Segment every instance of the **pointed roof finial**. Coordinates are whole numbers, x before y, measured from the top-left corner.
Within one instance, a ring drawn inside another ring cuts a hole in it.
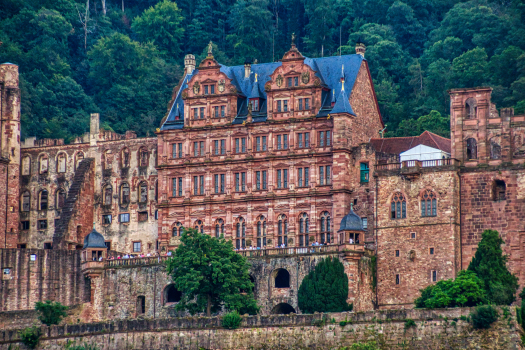
[[[296,39],[295,34],[293,31],[291,39],[291,44],[293,48],[295,45],[295,37]]]
[[[213,49],[212,46],[212,41],[210,41],[208,45],[208,57],[213,57],[212,50]]]

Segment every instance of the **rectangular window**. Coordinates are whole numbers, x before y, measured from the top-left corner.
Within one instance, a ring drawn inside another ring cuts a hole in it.
[[[215,86],[213,85],[210,86],[211,94],[215,94]]]
[[[177,178],[172,178],[172,195],[173,197],[177,196],[177,186],[178,182]]]
[[[367,217],[363,217],[362,220],[362,225],[363,229],[367,229],[368,227],[368,223],[367,219],[368,221]]]
[[[288,188],[288,169],[283,169],[283,188]]]
[[[400,275],[398,274],[396,274],[395,280],[395,284],[398,285],[400,284]]]
[[[281,112],[282,110],[281,104],[282,104],[281,100],[278,100],[277,103],[277,112]]]
[[[38,229],[47,229],[47,220],[38,220]]]
[[[298,168],[298,187],[303,187],[303,168]]]
[[[299,99],[298,102],[298,110],[303,110],[303,99]]]
[[[294,77],[294,86],[298,86],[298,77]]]
[[[203,119],[204,119],[204,109],[206,108],[202,107],[200,109],[200,118]]]
[[[242,153],[245,153],[246,151],[246,138],[241,138],[241,145]]]
[[[235,153],[238,154],[240,153],[240,140],[241,139],[237,138],[235,140]]]
[[[257,171],[256,174],[256,189],[259,190],[261,189],[261,171]]]
[[[138,221],[141,222],[146,222],[148,219],[148,212],[138,212]]]
[[[434,248],[429,248],[429,253],[430,255],[434,255]]]
[[[252,110],[255,111],[259,111],[259,101],[258,99],[254,99],[253,101]]]
[[[240,191],[240,173],[235,173],[235,191],[238,192]]]
[[[204,193],[204,175],[200,175],[202,176],[199,176],[200,184],[200,194],[203,195]]]
[[[194,119],[198,119],[198,108],[193,108],[193,115]]]
[[[30,221],[21,221],[21,229],[24,230],[29,230],[30,226]]]
[[[307,133],[304,133],[304,144],[305,146],[303,147],[308,148],[309,148],[309,137],[310,133],[309,132],[305,132]]]
[[[141,252],[141,242],[133,242],[133,252]]]
[[[194,176],[193,178],[194,182],[193,187],[194,185],[194,195],[198,195],[198,176]]]
[[[219,108],[220,107],[216,106],[214,108],[214,117],[217,118],[219,117]]]
[[[204,94],[206,95],[210,94],[209,93],[208,85],[204,85]]]
[[[288,100],[283,100],[283,111],[286,112],[288,111]]]
[[[360,163],[360,182],[363,183],[368,183],[369,181],[369,164],[367,163]]]
[[[225,155],[226,153],[225,141],[226,141],[225,139],[221,139],[220,142],[221,146],[220,153],[221,151],[221,155]]]
[[[201,157],[205,155],[205,143],[204,141],[200,141],[200,155]]]
[[[432,270],[431,273],[431,280],[432,282],[436,282],[437,280],[437,272],[436,270]]]
[[[309,98],[305,98],[304,100],[305,102],[304,101],[305,105],[305,110],[309,110]]]
[[[411,232],[410,235],[411,239],[415,239],[416,237],[416,232]]]
[[[287,80],[287,85],[288,87],[292,87],[292,77],[288,77]]]
[[[128,223],[130,220],[130,214],[128,213],[123,213],[119,215],[119,221],[122,223]]]
[[[262,138],[262,150],[265,151],[267,150],[267,138],[268,137],[264,136]]]
[[[281,170],[277,170],[277,188],[281,188],[281,181],[282,181],[281,177],[282,173],[281,175]]]
[[[247,173],[243,172],[241,174],[241,188],[242,192],[245,192],[246,190],[246,174]]]
[[[330,185],[331,183],[331,166],[326,166],[325,174],[326,178],[326,185]]]
[[[324,131],[320,131],[319,134],[319,145],[320,147],[324,147],[324,141],[325,143],[324,136]]]
[[[199,144],[198,142],[194,142],[194,155],[196,158],[199,154]]]
[[[283,135],[283,149],[288,149],[288,135],[284,134],[286,135]]]
[[[178,143],[178,158],[182,158],[183,156],[182,147],[182,143]]]
[[[223,106],[219,107],[221,108],[221,118],[224,118],[225,116],[225,106]]]
[[[282,149],[281,136],[282,135],[277,135],[277,148],[278,150]]]
[[[322,166],[320,167],[319,168],[319,181],[320,185],[324,185],[324,167]]]
[[[306,167],[304,169],[304,186],[307,187],[309,186],[309,169],[310,168]]]
[[[400,251],[399,250],[395,250],[395,257],[399,257],[400,255]]]
[[[302,133],[298,133],[298,148],[303,148],[303,135]]]
[[[219,174],[215,174],[214,177],[214,193],[218,194],[219,192]]]
[[[178,180],[178,195],[181,196],[182,196],[183,191],[182,190],[182,184],[183,182],[182,177],[179,177]]]
[[[225,174],[221,174],[220,177],[220,193],[225,193]]]
[[[219,154],[219,140],[214,140],[214,154],[217,155]]]
[[[261,139],[260,137],[256,137],[256,150],[258,153],[261,149]]]
[[[262,189],[265,190],[267,189],[267,171],[262,171]]]

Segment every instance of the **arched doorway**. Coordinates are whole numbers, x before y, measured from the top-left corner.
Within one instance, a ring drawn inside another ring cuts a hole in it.
[[[289,272],[285,269],[279,269],[278,271],[277,269],[277,273],[275,276],[275,288],[290,288],[290,276]]]
[[[278,304],[272,309],[271,314],[287,314],[294,313],[296,312],[294,308],[290,305],[287,303],[282,303]]]
[[[178,290],[176,288],[173,284],[169,284],[171,285],[166,286],[164,292],[164,304],[171,303],[175,303],[180,302],[182,295],[182,293]]]

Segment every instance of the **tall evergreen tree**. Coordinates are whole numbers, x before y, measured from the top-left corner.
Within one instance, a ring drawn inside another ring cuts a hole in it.
[[[499,305],[509,305],[516,300],[515,296],[518,286],[518,278],[509,272],[506,265],[508,256],[504,255],[501,246],[504,242],[497,231],[493,230],[485,230],[482,234],[482,238],[478,245],[478,248],[473,259],[469,265],[468,270],[474,272],[483,282],[489,302]]]
[[[298,296],[299,308],[303,313],[326,312],[339,312],[351,310],[352,305],[348,305],[346,301],[348,297],[348,278],[344,270],[344,266],[338,259],[329,257],[322,260],[315,267],[303,280],[299,289]]]

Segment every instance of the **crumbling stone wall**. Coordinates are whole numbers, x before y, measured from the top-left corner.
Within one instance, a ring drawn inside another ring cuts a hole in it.
[[[72,250],[14,249],[0,249],[0,265],[2,269],[2,279],[0,285],[0,310],[4,311],[17,310],[27,310],[34,309],[35,302],[49,300],[57,301],[67,306],[82,304],[89,300],[89,286],[86,282],[80,268],[80,251]]]
[[[402,349],[487,349],[510,350],[523,349],[520,337],[522,332],[516,322],[514,308],[509,316],[504,317],[500,309],[500,319],[487,330],[474,330],[468,322],[461,320],[462,316],[468,316],[471,309],[458,309],[385,311],[362,313],[338,313],[328,314],[273,316],[254,316],[244,318],[239,329],[227,330],[222,328],[220,318],[180,318],[114,321],[107,323],[69,325],[42,327],[43,335],[40,341],[39,349],[54,350],[62,349],[69,340],[79,343],[94,344],[101,350],[124,349],[182,349],[187,350],[210,349],[237,350],[290,349],[337,349],[350,346],[357,342],[375,341],[381,350]],[[0,349],[9,349],[21,343],[17,330],[0,331]],[[406,322],[409,318],[415,321],[415,326],[406,328]],[[346,325],[339,325],[340,321],[345,321]]]

